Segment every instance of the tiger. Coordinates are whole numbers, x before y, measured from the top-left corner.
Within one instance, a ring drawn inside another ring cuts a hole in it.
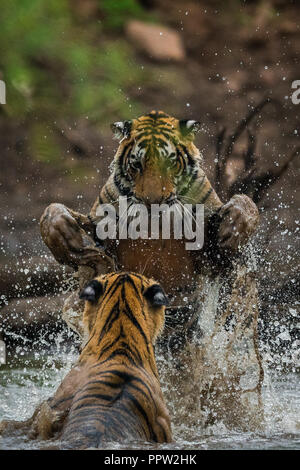
[[[40,221],[42,238],[58,262],[72,266],[76,269],[80,266],[87,266],[94,270],[94,275],[110,269],[110,260],[113,259],[115,268],[144,273],[160,281],[169,294],[176,296],[176,291],[181,290],[183,285],[189,291],[193,290],[197,273],[220,272],[227,259],[231,259],[241,246],[245,245],[257,226],[259,218],[257,208],[247,195],[236,195],[224,205],[213,188],[206,174],[202,168],[202,155],[193,142],[201,123],[193,120],[178,120],[162,112],[153,111],[146,115],[130,121],[113,123],[112,129],[116,138],[121,140],[111,166],[111,174],[101,190],[88,216],[74,211],[61,204],[54,203],[47,207],[42,216]],[[147,205],[161,203],[180,206],[185,203],[204,204],[208,232],[200,256],[185,249],[184,240],[109,240],[105,243],[97,238],[96,227],[98,220],[97,211],[102,204],[113,204],[117,208],[119,197],[127,197],[129,204],[140,203]],[[215,225],[213,230],[208,230]]]
[[[80,297],[85,303],[83,318],[84,332],[84,346],[77,362],[62,382],[54,396],[41,404],[36,411],[32,418],[23,423],[7,422],[0,423],[0,433],[5,434],[16,428],[28,430],[31,438],[49,439],[54,437],[61,442],[62,448],[84,449],[91,448],[99,448],[107,442],[147,441],[161,443],[172,441],[171,423],[161,390],[153,347],[164,326],[165,307],[169,303],[165,292],[157,282],[142,275],[125,272],[112,273],[99,276],[88,283],[80,293]]]
[[[81,214],[61,204],[53,203],[45,209],[40,221],[41,233],[43,240],[59,263],[71,266],[75,269],[80,289],[89,280],[98,275],[114,270],[132,271],[157,280],[167,293],[169,300],[168,313],[163,334],[158,339],[157,348],[169,366],[162,365],[161,372],[174,370],[173,377],[163,377],[164,384],[170,393],[176,389],[183,396],[190,394],[196,406],[204,399],[194,400],[193,382],[188,392],[184,392],[189,377],[192,381],[190,349],[202,344],[207,322],[203,320],[205,313],[215,309],[215,318],[208,323],[216,322],[225,315],[231,315],[229,306],[233,306],[239,319],[239,310],[250,313],[248,323],[256,331],[257,292],[255,276],[245,265],[244,250],[259,224],[258,208],[248,196],[241,194],[234,195],[229,201],[222,201],[214,189],[203,167],[203,157],[195,142],[195,137],[201,128],[201,122],[190,119],[177,119],[160,110],[152,112],[131,120],[114,122],[111,127],[114,135],[119,142],[118,148],[110,166],[111,173],[98,195],[88,215]],[[99,210],[103,204],[113,204],[117,211],[119,197],[126,197],[129,205],[139,202],[149,207],[153,204],[164,203],[171,207],[187,203],[193,205],[200,204],[204,205],[205,225],[204,245],[201,250],[190,251],[185,249],[185,239],[131,239],[102,240],[97,237],[97,224],[99,220]],[[82,311],[84,306],[74,291],[65,303],[62,315],[70,327],[83,337]],[[193,367],[196,373],[203,366],[195,363]],[[189,376],[178,372],[179,368],[190,372]],[[239,272],[241,265],[244,271]]]

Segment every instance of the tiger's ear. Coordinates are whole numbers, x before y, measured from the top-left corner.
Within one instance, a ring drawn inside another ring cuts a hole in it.
[[[103,288],[102,284],[98,281],[97,280],[93,280],[88,283],[80,293],[79,298],[83,300],[86,300],[92,303],[96,303],[103,292]]]
[[[123,137],[128,137],[130,134],[132,125],[132,121],[119,121],[121,122],[116,122],[112,124],[111,123],[111,128],[115,137],[118,139],[122,138]]]
[[[164,305],[166,306],[170,304],[169,303],[168,299],[164,291],[159,284],[155,284],[151,286],[144,292],[145,299],[146,298],[153,307],[158,307]]]
[[[191,120],[180,120],[179,123],[179,127],[182,135],[185,137],[190,134],[195,134],[199,131],[200,127],[200,123],[199,121]]]

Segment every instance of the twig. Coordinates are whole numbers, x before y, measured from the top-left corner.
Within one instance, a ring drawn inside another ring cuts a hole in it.
[[[228,137],[228,142],[227,146],[225,150],[224,158],[226,162],[231,154],[232,154],[233,148],[236,142],[246,128],[247,126],[251,121],[268,103],[273,102],[270,98],[266,98],[260,103],[251,110],[246,117],[241,120],[237,128],[233,134]]]

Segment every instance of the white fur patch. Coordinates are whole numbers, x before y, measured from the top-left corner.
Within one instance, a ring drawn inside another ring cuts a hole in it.
[[[188,120],[186,123],[187,130],[188,129],[189,129],[198,121],[192,120]]]

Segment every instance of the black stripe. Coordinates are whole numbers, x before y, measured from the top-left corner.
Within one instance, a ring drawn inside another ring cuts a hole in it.
[[[132,190],[124,185],[121,180],[118,174],[116,173],[115,172],[114,178],[114,182],[116,187],[119,191],[121,195],[126,196],[132,196],[133,194]],[[130,180],[128,179],[126,180],[128,184],[131,184]]]
[[[122,335],[120,334],[107,346],[102,348],[100,354],[99,358],[100,356],[104,354],[110,349],[121,339]],[[99,338],[100,340],[103,338]],[[102,336],[102,333],[101,334]]]
[[[106,359],[98,363],[97,366],[100,366],[108,362],[109,362],[117,356],[124,356],[133,366],[138,367],[138,364],[130,357],[128,355],[125,351],[121,349],[117,349]]]
[[[115,196],[112,195],[109,190],[106,184],[104,187],[105,194],[108,200],[109,202],[110,200],[110,202],[115,200]]]
[[[126,298],[124,298],[125,307],[125,311],[124,312],[129,319],[130,319],[133,324],[138,330],[143,338],[149,354],[150,354],[149,347],[149,341],[145,334],[145,333],[142,328],[135,316],[133,314],[130,307],[127,302]]]
[[[118,383],[114,383],[106,380],[96,380],[92,381],[89,381],[86,385],[83,390],[87,390],[91,388],[94,388],[93,385],[98,385],[98,384],[113,388],[113,389],[118,388],[120,388],[122,384]]]
[[[110,395],[102,394],[86,394],[80,396],[73,401],[73,404],[75,404],[82,400],[87,399],[99,399],[107,401],[110,401],[114,398]],[[74,408],[74,412],[76,409],[78,408]]]
[[[117,301],[112,308],[109,313],[107,317],[98,340],[98,344],[99,344],[104,335],[108,333],[112,327],[116,320],[118,320],[119,316],[120,316],[119,299],[117,299]]]
[[[183,145],[181,145],[182,148],[184,152],[188,159],[188,162],[191,168],[195,168],[194,167],[196,163],[195,161],[189,153],[187,148]]]
[[[147,426],[150,432],[150,438],[155,442],[159,441],[158,440],[156,435],[149,420],[146,412],[142,406],[138,401],[130,392],[126,391],[124,392],[124,396],[125,396],[131,400],[131,401],[137,409],[144,419]]]
[[[51,407],[52,409],[56,407],[65,402],[74,398],[75,394],[74,394],[72,395],[71,395],[66,398],[61,399],[57,401],[56,400],[54,404],[50,404],[49,402],[50,409]]]
[[[209,190],[201,201],[200,203],[202,204],[206,203],[205,202],[211,194],[213,190],[211,187]]]

